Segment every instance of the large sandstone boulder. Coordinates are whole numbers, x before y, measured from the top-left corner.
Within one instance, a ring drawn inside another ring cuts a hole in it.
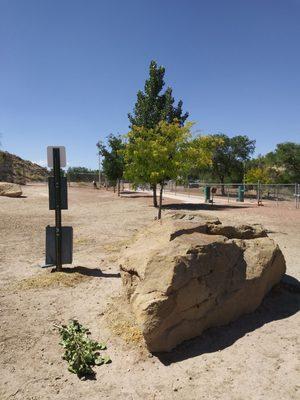
[[[0,196],[16,197],[20,197],[22,194],[22,190],[20,186],[16,184],[12,183],[2,182],[0,182]]]
[[[162,224],[156,222],[136,235],[132,244],[125,249],[121,255],[120,261],[121,275],[133,313],[143,333],[145,341],[151,352],[169,351],[181,342],[199,335],[207,328],[224,325],[244,314],[252,312],[259,306],[264,296],[281,278],[286,270],[284,257],[279,248],[260,226],[224,226],[217,220],[207,220],[198,216],[180,216],[176,214],[171,218],[164,220]]]

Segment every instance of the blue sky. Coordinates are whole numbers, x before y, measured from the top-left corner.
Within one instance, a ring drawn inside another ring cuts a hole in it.
[[[2,149],[34,161],[46,160],[46,145],[66,145],[68,164],[97,168],[97,162],[95,142],[111,133],[126,133],[128,129],[127,113],[131,111],[135,103],[137,90],[143,88],[151,58],[166,67],[166,84],[173,87],[175,98],[183,100],[185,110],[189,111],[191,120],[197,123],[194,129],[206,133],[246,134],[257,141],[257,153],[264,153],[273,149],[278,142],[300,140],[300,0],[118,0],[0,0],[0,126]]]

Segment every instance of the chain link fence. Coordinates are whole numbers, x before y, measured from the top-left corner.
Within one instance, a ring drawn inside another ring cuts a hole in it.
[[[164,194],[180,195],[199,198],[199,202],[203,202],[219,204],[232,203],[230,204],[249,203],[263,205],[279,206],[300,208],[300,183],[288,184],[261,184],[260,182],[254,183],[228,183],[224,184],[220,183],[207,183],[192,181],[180,183],[171,180],[165,183]],[[80,173],[72,174],[66,173],[69,188],[70,187],[84,187],[111,188],[115,190],[115,187],[107,182],[102,173],[99,178],[99,173]],[[120,186],[120,190],[136,190],[135,186],[126,181],[121,181]],[[149,184],[142,184],[137,186],[139,190],[152,191]],[[42,183],[40,180],[40,184],[47,184],[47,177]],[[31,182],[29,184],[34,185],[39,184]]]
[[[224,184],[220,183],[203,183],[192,181],[179,184],[174,181],[168,181],[165,186],[165,193],[167,193],[190,196],[195,196],[203,199],[203,201],[210,203],[241,203],[245,202],[250,203],[255,203],[259,205],[268,204],[278,206],[284,206],[300,208],[300,184],[261,184],[260,182],[248,184],[238,183],[228,183]]]

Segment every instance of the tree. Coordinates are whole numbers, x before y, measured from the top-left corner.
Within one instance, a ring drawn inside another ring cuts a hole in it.
[[[245,181],[248,183],[255,183],[259,181],[259,182],[263,184],[267,184],[272,182],[272,180],[269,168],[265,166],[261,166],[263,167],[254,167],[249,169],[246,173],[245,177]]]
[[[244,163],[249,160],[255,149],[255,140],[251,140],[245,135],[238,135],[231,138],[224,134],[217,134],[212,136],[217,139],[221,139],[220,144],[217,146],[213,156],[212,169],[212,173],[219,179],[221,183],[224,184],[226,177],[231,177],[235,176],[235,180],[241,181],[243,177],[244,167]],[[225,194],[223,185],[222,186],[222,194]]]
[[[192,124],[188,123],[184,126],[180,126],[177,122],[169,123],[162,121],[152,128],[140,127],[133,125],[132,130],[128,133],[127,138],[128,142],[124,151],[126,167],[125,172],[126,177],[136,184],[148,182],[152,185],[160,185],[159,207],[158,212],[158,220],[161,216],[163,188],[166,180],[173,179],[177,179],[187,174],[193,164],[204,165],[211,163],[212,156],[214,148],[213,143],[214,139],[207,137],[201,137],[192,140],[190,130]]]
[[[280,182],[282,178],[281,176],[281,172],[279,168],[275,166],[274,162],[265,156],[259,155],[255,158],[253,158],[246,163],[246,171],[245,176],[246,182],[250,183],[254,183],[259,181],[264,184],[275,182]]]
[[[120,179],[122,179],[124,171],[124,158],[123,151],[125,145],[121,136],[117,135],[110,134],[107,139],[108,144],[108,148],[100,141],[96,144],[99,150],[99,154],[103,157],[102,164],[103,171],[106,176],[111,183],[115,186],[117,185],[118,195],[120,195]]]
[[[276,166],[281,169],[281,180],[287,182],[287,183],[298,182],[300,181],[300,144],[289,142],[283,143],[277,144],[275,151],[270,153],[266,154],[265,158],[268,163]]]
[[[137,136],[143,134],[144,130],[140,131],[133,130],[134,127],[143,127],[146,129],[153,129],[158,125],[161,120],[170,123],[176,120],[179,125],[183,126],[188,117],[188,113],[183,113],[182,108],[183,102],[180,100],[177,105],[174,105],[175,100],[172,94],[172,88],[168,87],[164,93],[162,91],[165,84],[164,80],[165,70],[164,66],[158,66],[156,62],[152,60],[149,69],[149,77],[145,82],[144,91],[139,90],[137,94],[137,100],[132,114],[128,113],[128,117],[130,122],[130,128],[134,134],[131,135],[129,140],[132,141],[136,140]],[[154,206],[157,207],[156,185],[152,183],[153,191],[153,198]],[[157,134],[161,134],[161,131],[157,129]]]
[[[67,175],[69,180],[75,182],[81,181],[84,182],[90,182],[92,177],[94,179],[97,175],[97,171],[89,169],[85,167],[69,167],[67,171]]]

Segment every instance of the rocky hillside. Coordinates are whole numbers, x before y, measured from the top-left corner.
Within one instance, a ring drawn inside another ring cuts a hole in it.
[[[24,160],[21,158],[8,152],[0,151],[0,181],[17,183],[20,184],[27,184],[25,182],[44,181],[48,175],[47,169],[40,166],[30,161]]]

